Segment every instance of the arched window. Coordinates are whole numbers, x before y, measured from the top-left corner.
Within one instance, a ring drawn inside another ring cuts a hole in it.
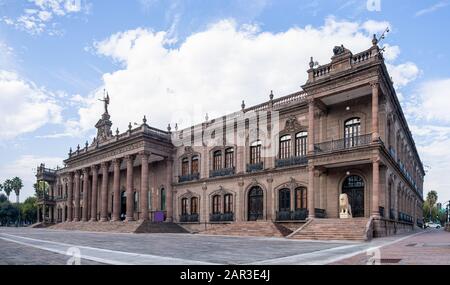
[[[166,193],[164,188],[161,188],[160,191],[160,199],[162,200],[160,200],[161,211],[165,211],[166,209]]]
[[[217,170],[222,169],[222,151],[220,150],[218,150],[213,153],[213,170]]]
[[[280,138],[279,153],[280,160],[281,159],[285,159],[290,157],[291,155],[291,150],[290,152],[291,146],[291,135],[285,135]]]
[[[304,131],[296,134],[295,147],[295,156],[297,157],[306,156],[307,152],[307,141],[308,133]]]
[[[188,213],[188,199],[186,198],[182,198],[181,203],[181,214],[183,215],[187,215]]]
[[[300,187],[295,189],[295,208],[296,210],[301,209],[306,209],[307,207],[307,189],[304,187]]]
[[[234,148],[227,148],[225,151],[225,168],[230,168],[234,167]]]
[[[189,161],[187,157],[186,157],[182,159],[182,171],[181,175],[184,176],[188,175],[189,173]]]
[[[190,210],[190,214],[198,214],[198,198],[196,197],[192,197],[191,200]]]
[[[359,144],[359,137],[361,134],[361,122],[360,118],[353,118],[351,119],[350,119],[345,122],[344,135],[344,141],[345,147],[351,147],[358,146]]]
[[[233,198],[232,194],[227,194],[225,195],[224,196],[224,211],[222,211],[226,214],[232,213],[233,211]]]
[[[192,171],[191,169],[192,174],[196,174],[199,173],[199,157],[200,156],[196,155],[192,157],[192,161],[191,165]]]
[[[290,211],[290,189],[284,188],[279,191],[279,210],[280,212],[285,211]]]
[[[253,142],[250,146],[250,164],[256,164],[261,162],[261,146],[262,144],[260,140]]]
[[[213,205],[212,209],[212,213],[215,214],[219,214],[220,212],[220,197],[219,195],[215,195],[214,197],[213,195],[212,202]]]

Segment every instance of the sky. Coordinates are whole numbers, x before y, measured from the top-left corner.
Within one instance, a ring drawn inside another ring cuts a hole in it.
[[[450,200],[450,183],[446,176],[450,167],[450,39],[444,31],[450,24],[450,0],[413,1],[409,0],[308,0],[247,0],[211,1],[177,0],[0,0],[0,182],[16,175],[24,180],[21,201],[33,194],[34,175],[37,165],[43,162],[49,167],[62,166],[70,147],[83,146],[95,136],[95,125],[104,107],[98,100],[107,89],[112,100],[109,108],[114,129],[125,131],[129,123],[140,123],[145,114],[150,125],[163,129],[176,123],[181,127],[201,121],[207,112],[210,118],[239,110],[242,99],[248,106],[266,101],[272,89],[276,97],[298,91],[306,81],[310,56],[321,64],[329,63],[334,45],[343,45],[355,53],[370,48],[373,33],[380,36],[388,26],[390,31],[379,45],[385,48],[385,59],[426,171],[424,191],[437,190],[441,202]]]

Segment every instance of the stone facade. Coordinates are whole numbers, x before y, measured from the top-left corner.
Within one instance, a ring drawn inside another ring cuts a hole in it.
[[[316,68],[312,58],[307,81],[300,92],[277,98],[271,93],[267,102],[246,109],[244,102],[240,111],[181,130],[161,130],[148,126],[145,117],[141,126],[133,129],[130,123],[128,132],[112,134],[107,105],[109,97],[105,98],[105,112],[97,124],[98,137],[83,147],[70,152],[63,169],[47,170],[43,164],[38,168],[37,179],[48,183],[48,195],[40,199],[39,217],[51,222],[135,220],[170,221],[186,224],[200,229],[202,224],[232,223],[257,220],[289,222],[291,226],[297,221],[315,218],[339,218],[339,195],[344,192],[349,195],[355,216],[375,219],[381,235],[391,234],[397,222],[401,229],[412,227],[422,220],[423,188],[424,170],[378,45],[375,41],[371,48],[355,55],[343,47],[336,48],[330,63]]]

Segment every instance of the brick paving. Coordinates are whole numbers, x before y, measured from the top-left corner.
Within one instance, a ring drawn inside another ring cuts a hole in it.
[[[379,264],[394,265],[450,265],[450,232],[447,232],[441,229],[431,229],[422,234],[415,235],[400,241],[380,248],[380,254],[378,259],[375,255],[363,253],[331,264],[344,265],[363,265],[368,263],[369,259]]]

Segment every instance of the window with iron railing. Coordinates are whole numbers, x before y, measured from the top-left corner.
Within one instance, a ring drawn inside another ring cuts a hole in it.
[[[250,164],[256,164],[261,163],[261,148],[262,144],[260,140],[253,142],[250,146]]]

